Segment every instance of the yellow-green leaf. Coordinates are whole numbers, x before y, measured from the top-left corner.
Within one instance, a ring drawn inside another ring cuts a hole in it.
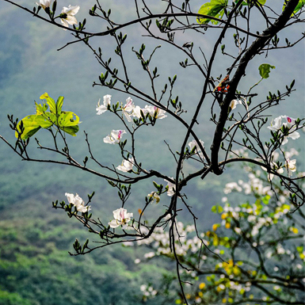
[[[228,4],[228,0],[210,0],[212,1],[206,3],[202,5],[198,12],[198,14],[207,15],[213,17],[215,17],[220,19],[223,17],[224,11]],[[197,22],[200,24],[206,24],[210,22],[210,21],[215,24],[219,23],[217,22],[219,21],[208,19],[210,18],[203,18],[197,17]]]
[[[18,131],[21,132],[21,127],[20,129],[21,121],[23,124],[23,131],[20,137],[23,140],[25,140],[32,136],[41,128],[39,124],[37,123],[36,119],[37,115],[30,115],[24,118],[18,123],[17,128]],[[18,138],[18,133],[16,130],[15,135],[15,137]]]
[[[55,101],[47,94],[49,93],[45,93],[39,97],[41,98],[39,99],[44,99],[46,100],[48,105],[49,105],[50,111],[55,114],[56,114],[56,106]]]
[[[46,104],[44,104],[42,105],[35,102],[36,112],[37,115],[43,114],[47,109],[48,108]]]
[[[70,112],[65,112],[67,111],[63,112],[62,112],[58,119],[59,128],[60,127],[74,126],[79,124],[79,118],[75,113],[68,111]]]
[[[47,118],[44,116],[40,115],[36,115],[36,119],[35,120],[37,124],[41,127],[46,129],[51,127],[53,124],[52,120]]]
[[[57,115],[60,115],[62,111],[62,109],[64,98],[63,96],[60,96],[57,101],[56,106],[56,111]]]
[[[79,130],[78,124],[80,123],[79,120],[79,118],[75,113],[71,112],[62,112],[58,119],[58,127],[64,131],[65,132],[73,136],[76,136],[76,134]]]

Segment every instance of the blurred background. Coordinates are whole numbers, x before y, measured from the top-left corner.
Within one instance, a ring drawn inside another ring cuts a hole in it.
[[[93,241],[98,239],[89,235],[78,222],[67,217],[64,212],[52,208],[52,201],[65,199],[64,192],[77,193],[83,198],[95,191],[92,206],[93,215],[108,223],[112,218],[112,211],[120,207],[117,192],[101,179],[75,169],[52,164],[23,162],[1,141],[0,153],[0,303],[17,305],[116,304],[142,304],[139,286],[144,282],[157,283],[165,271],[173,267],[165,262],[157,260],[148,264],[134,264],[135,259],[143,258],[144,249],[126,248],[119,245],[95,251],[87,256],[70,257],[68,251],[73,252],[72,244],[77,237],[82,243],[88,237]],[[101,163],[111,166],[122,162],[118,146],[103,144],[103,138],[113,130],[123,127],[109,112],[97,117],[95,110],[98,100],[107,94],[112,94],[112,102],[125,102],[128,95],[97,86],[92,88],[93,81],[98,82],[98,75],[105,72],[95,59],[92,53],[84,44],[78,43],[57,52],[60,47],[74,39],[69,31],[64,31],[40,20],[4,1],[0,1],[0,134],[14,144],[14,133],[8,126],[7,114],[12,114],[20,119],[35,112],[34,104],[45,91],[56,100],[61,95],[65,97],[63,109],[75,112],[82,122],[77,137],[68,139],[73,156],[81,162],[88,153],[83,131],[87,131],[94,154]],[[152,62],[152,67],[157,66],[160,77],[156,85],[160,93],[168,77],[178,76],[173,96],[178,96],[187,112],[182,117],[189,122],[200,96],[204,79],[193,66],[184,70],[178,63],[187,57],[164,43],[140,36],[146,32],[136,25],[122,31],[128,37],[123,49],[132,83],[150,94],[150,83],[131,48],[139,49],[142,43],[147,44],[144,56],[148,56],[155,46],[160,45]],[[296,118],[305,116],[304,101],[304,44],[301,43],[292,49],[285,49],[270,53],[268,57],[258,56],[249,65],[246,76],[238,89],[243,92],[260,80],[258,66],[264,62],[273,65],[277,68],[271,71],[270,77],[253,90],[260,94],[252,103],[259,103],[271,92],[281,91],[295,79],[297,90],[278,107],[268,113],[273,116],[286,115]],[[168,143],[174,152],[180,149],[182,138],[186,132],[182,125],[169,117],[158,122],[154,128],[148,127],[141,128],[137,135],[138,160],[148,169],[158,170],[171,177],[175,174],[175,163],[164,141]],[[222,201],[224,183],[246,178],[238,166],[228,168],[221,177],[210,176],[203,181],[199,178],[189,183],[185,190],[189,202],[198,218],[201,231],[207,228],[214,222],[211,206]],[[196,36],[189,32],[176,34],[176,43],[195,42],[194,50],[203,64],[198,46],[202,48],[208,58],[220,30],[216,29],[203,36]],[[93,0],[71,1],[58,1],[58,12],[62,6],[80,5],[80,11],[76,16],[79,21],[87,17],[87,31],[101,31],[106,29],[106,24],[97,19],[89,18],[88,11],[94,4]],[[213,138],[214,126],[209,120],[212,100],[207,99],[200,114],[196,131],[209,150]],[[123,23],[135,17],[134,4],[121,0],[113,2],[101,0],[106,11],[111,7],[113,20]],[[126,206],[129,212],[137,214],[137,210],[143,208],[146,195],[154,190],[152,180],[143,182],[132,188],[132,194]],[[121,68],[119,59],[113,52],[116,46],[113,37],[92,38],[93,47],[102,47],[104,58],[112,58],[111,66]],[[216,60],[212,75],[216,77],[224,75],[232,60],[220,55]],[[153,220],[169,201],[169,197],[163,196],[159,205],[152,205],[144,216]],[[291,42],[301,36],[302,27],[295,26],[292,30],[288,28],[279,38],[289,37]],[[32,141],[30,151],[33,156],[47,159],[55,156],[36,149],[37,144]],[[226,50],[237,54],[238,50],[232,44],[233,31],[229,30],[226,37]],[[41,143],[47,145],[50,141],[48,132],[42,129],[37,135]],[[192,223],[192,217],[184,209],[178,218],[186,223]],[[160,12],[166,3],[157,0],[151,7],[153,12]],[[196,171],[196,163],[185,163],[185,172]],[[280,13],[282,4],[270,0],[270,6]],[[204,1],[192,1],[194,12],[199,9]],[[266,26],[255,19],[255,30],[261,31]],[[304,149],[304,140],[293,143],[296,149]],[[157,297],[146,304],[160,304],[162,297]],[[31,9],[34,4],[26,1],[17,2]],[[144,107],[145,103],[134,98],[135,104]],[[262,135],[268,140],[269,130]],[[159,184],[163,181],[155,179]]]

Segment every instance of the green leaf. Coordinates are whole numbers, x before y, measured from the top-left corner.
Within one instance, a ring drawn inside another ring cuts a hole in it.
[[[44,113],[48,108],[49,107],[45,104],[42,105],[35,102],[36,111],[36,115],[39,115]]]
[[[52,120],[51,119],[47,119],[45,116],[41,115],[36,115],[36,117],[35,122],[41,127],[46,129],[51,127],[53,124]]]
[[[35,102],[36,111],[36,115],[30,115],[21,120],[17,126],[17,130],[21,133],[20,125],[22,120],[24,130],[21,136],[21,139],[24,140],[32,136],[41,128],[47,129],[55,125],[57,126],[65,132],[73,136],[76,136],[76,134],[79,130],[78,123],[79,125],[79,117],[75,113],[68,111],[62,111],[64,97],[60,96],[57,101],[57,103],[45,93],[46,94],[41,95],[39,99],[44,99],[46,100],[51,112],[47,112],[48,106],[45,104],[42,105]],[[18,139],[18,132],[15,132],[15,135]]]
[[[65,132],[73,136],[76,136],[76,134],[79,130],[79,126],[72,126],[70,127],[62,127],[61,129]]]
[[[263,6],[266,2],[266,0],[258,0],[258,3],[262,5]]]
[[[24,127],[23,133],[22,133],[20,138],[23,140],[25,140],[32,136],[41,128],[36,119],[37,119],[37,115],[30,115],[24,118],[18,123],[17,128],[18,131],[21,132],[20,125],[22,121],[23,125],[23,129]],[[16,130],[15,134],[15,137],[18,138],[18,132]]]
[[[77,125],[81,122],[79,122],[79,118],[75,113],[71,112],[62,112],[58,119],[58,127],[64,131],[65,132],[73,136],[76,136],[76,134],[79,130],[79,126]]]
[[[265,79],[269,78],[269,74],[271,69],[275,69],[275,66],[274,66],[267,64],[263,64],[259,66],[259,72],[261,77]]]
[[[47,119],[47,120],[51,122],[55,125],[57,125],[57,118],[55,114],[49,112],[45,112],[42,116]]]
[[[63,96],[60,96],[57,101],[56,106],[56,114],[59,115],[61,114],[62,110],[62,109],[64,98]]]
[[[262,202],[267,205],[267,203],[268,205],[271,197],[272,196],[268,195],[264,196],[266,197],[262,197]]]
[[[46,100],[48,105],[49,105],[50,111],[55,114],[56,114],[56,105],[54,100],[50,97],[49,97],[48,93],[44,93],[44,94],[40,96],[40,99],[44,99]]]
[[[212,206],[211,211],[214,213],[222,213],[223,211],[223,207],[219,205],[214,205],[216,206]]]
[[[59,127],[63,127],[74,126],[79,124],[79,118],[75,113],[68,111],[63,111],[59,117],[58,119],[58,123]]]
[[[223,17],[224,11],[228,4],[228,0],[210,0],[212,1],[206,3],[202,5],[198,12],[198,14],[206,15],[214,17],[221,19]],[[218,21],[212,20],[208,18],[203,18],[197,17],[197,22],[200,24],[206,24],[210,22],[210,21],[214,24],[218,24]]]
[[[37,119],[41,125],[39,125],[43,128],[48,128],[52,126],[52,124],[56,124],[57,121],[56,116],[56,115],[50,112],[46,112],[46,111],[48,108],[46,104],[40,105],[42,104],[38,104],[35,102],[36,107],[36,111]]]

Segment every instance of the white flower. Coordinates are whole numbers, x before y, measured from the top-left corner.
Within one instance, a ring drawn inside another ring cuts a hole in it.
[[[36,2],[37,5],[41,7],[45,10],[45,9],[50,7],[52,3],[53,0],[40,0],[39,3]]]
[[[290,151],[285,152],[285,157],[288,159],[292,158],[291,157],[299,155],[299,153],[296,149],[292,148],[291,147]]]
[[[287,116],[280,116],[271,121],[271,126],[268,126],[268,130],[269,129],[273,131],[277,131],[281,129],[284,126],[289,128],[291,133],[289,135],[285,136],[284,137],[282,144],[283,145],[287,143],[288,142],[288,138],[290,138],[294,140],[300,137],[300,135],[297,131],[293,131],[297,128],[293,125],[295,125],[295,119],[291,118]]]
[[[148,253],[147,253],[143,256],[146,258],[151,258],[156,255],[155,254],[154,252],[150,252]]]
[[[285,249],[281,246],[283,245],[278,245],[277,248],[277,253],[280,254],[285,254]]]
[[[151,290],[151,295],[154,296],[157,294],[157,290],[153,290],[152,292]]]
[[[166,117],[168,116],[164,114],[167,114],[165,113],[167,112],[159,108],[155,107],[154,108],[154,117],[157,119],[162,119]]]
[[[134,159],[135,158],[131,157],[127,160],[124,159],[122,162],[122,164],[116,167],[117,169],[124,172],[128,172],[132,171],[134,164]]]
[[[278,168],[276,163],[274,161],[271,165],[271,167],[272,171],[276,172],[280,174],[282,174],[284,172],[283,168]],[[268,174],[268,180],[271,181],[273,179],[274,175],[275,174],[269,173]],[[266,171],[268,170],[264,167],[260,167],[265,171]]]
[[[229,106],[231,109],[231,110],[235,109],[238,104],[242,104],[242,101],[238,99],[235,99],[231,101]]]
[[[249,217],[248,215],[248,219],[247,217],[248,222],[255,222],[256,220],[256,216],[252,215],[250,215]]]
[[[251,232],[251,235],[254,236],[258,234],[259,232],[259,228],[257,226],[253,226],[253,228]]]
[[[124,229],[128,224],[128,223],[131,219],[133,217],[133,213],[127,213],[127,210],[123,208],[119,208],[119,209],[113,211],[114,220],[110,220],[112,221],[108,223],[111,228],[116,228],[121,225],[122,225]]]
[[[160,199],[160,197],[157,193],[153,191],[154,192],[152,192],[146,196],[150,199],[152,199],[152,201],[156,201],[156,203],[159,203]]]
[[[143,112],[144,113],[143,109],[142,109],[138,106],[134,106],[136,107],[133,109],[133,114],[132,114],[133,116],[138,118],[139,120],[141,117],[141,109]]]
[[[131,115],[133,114],[133,109],[134,111],[135,106],[132,99],[129,96],[126,100],[126,103],[124,107],[122,107],[123,114],[124,114],[126,118],[129,122],[133,122],[132,121]]]
[[[74,196],[73,194],[65,193],[66,198],[67,196],[68,203],[70,203],[74,205],[79,212],[84,213],[92,209],[91,208],[90,206],[85,206],[85,204],[82,198],[77,194]]]
[[[175,194],[175,184],[170,182],[171,181],[169,181],[165,179],[163,180],[166,181],[168,183],[167,188],[168,186],[167,195],[171,197],[172,196]],[[173,179],[173,177],[170,178]]]
[[[228,183],[225,185],[224,192],[226,194],[228,194],[232,192],[232,190],[237,190],[235,191],[241,192],[242,190],[242,188],[235,182],[230,182],[232,183]]]
[[[239,235],[240,235],[242,231],[241,230],[240,228],[236,227],[235,226],[234,231]]]
[[[274,286],[273,289],[277,291],[278,290],[280,290],[280,287],[278,286]]]
[[[77,24],[77,19],[73,16],[76,15],[80,8],[80,6],[73,6],[69,5],[68,7],[63,7],[60,17],[61,17],[61,22],[65,27],[69,27],[69,25],[73,25]]]
[[[286,162],[285,166],[287,170],[288,174],[289,177],[291,174],[291,172],[295,172],[296,170],[296,159],[290,160],[291,159],[287,159]]]
[[[186,232],[190,233],[188,232],[194,232],[196,230],[194,225],[189,225],[187,226],[186,227]],[[204,237],[204,232],[203,235]]]
[[[161,119],[162,119],[168,116],[164,114],[167,112],[165,111],[160,109],[155,106],[148,106],[146,105],[144,109],[141,110],[145,113],[143,114],[145,114],[149,113],[152,118]]]
[[[268,129],[275,131],[279,130],[284,124],[282,121],[284,118],[285,120],[287,116],[280,116],[271,121],[271,126],[268,126]]]
[[[144,116],[148,114],[153,118],[158,119],[162,119],[166,117],[167,117],[166,112],[167,111],[162,110],[159,108],[155,106],[150,106],[146,105],[145,108],[141,108],[138,106],[136,106],[133,110],[133,116],[138,117],[136,118],[141,118],[141,111],[143,112]]]
[[[118,144],[120,142],[122,135],[126,133],[126,131],[124,130],[112,130],[110,135],[109,135],[103,139],[104,143],[113,144]]]
[[[194,148],[195,146],[195,150],[194,152],[199,155],[201,159],[204,159],[203,153],[202,153],[199,145],[197,141],[196,140],[192,140],[192,141],[188,143],[188,145],[190,148],[190,153]],[[201,140],[198,141],[201,143],[202,147],[204,147],[204,142]]]
[[[112,104],[111,103],[111,95],[105,95],[103,98],[103,105],[100,105],[100,99],[99,101],[96,109],[97,113],[97,115],[101,115],[102,114],[108,110],[108,105]]]

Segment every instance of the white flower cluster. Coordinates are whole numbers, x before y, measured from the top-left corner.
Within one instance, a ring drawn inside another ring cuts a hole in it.
[[[167,117],[166,112],[163,110],[154,106],[147,106],[147,105],[143,108],[134,105],[133,100],[129,97],[127,97],[125,105],[121,105],[121,110],[129,123],[133,121],[132,117],[135,117],[139,119],[142,117],[142,112],[145,117],[148,113],[152,118],[158,119],[162,119]],[[103,140],[104,143],[109,144],[118,144],[122,141],[122,136],[127,132],[124,130],[112,130],[110,134],[106,136]],[[103,104],[101,104],[100,99],[96,108],[97,114],[98,116],[106,112],[110,108],[111,104],[111,95],[105,95],[103,98]],[[132,172],[134,164],[135,159],[131,156],[128,160],[124,159],[120,165],[115,168],[123,172]],[[171,190],[169,193],[175,194]]]
[[[140,289],[143,294],[144,299],[146,300],[147,298],[151,298],[155,297],[158,292],[158,291],[153,288],[153,286],[149,285],[144,285],[144,284],[140,286]]]
[[[242,192],[243,190],[245,194],[251,194],[254,192],[258,194],[259,195],[272,195],[271,187],[269,186],[264,186],[263,181],[256,177],[257,176],[253,173],[249,173],[248,175],[249,181],[247,182],[240,180],[237,182],[231,182],[226,184],[225,186],[224,193],[227,194],[231,193],[233,191]]]
[[[63,7],[63,8],[60,15],[61,22],[65,27],[69,27],[69,25],[75,25],[78,23],[76,18],[75,17],[75,16],[78,12],[80,8],[80,6],[73,6],[69,5],[68,7]],[[47,9],[49,10],[53,2],[53,0],[40,0],[39,3],[36,2],[37,5],[45,10]]]
[[[135,106],[132,99],[129,96],[126,100],[126,104],[125,105],[121,105],[121,109],[124,115],[128,122],[132,122],[133,121],[133,117],[140,119],[142,116],[141,111],[145,117],[148,113],[152,118],[158,119],[162,119],[166,117],[167,117],[166,113],[167,112],[155,106],[149,106],[147,105],[143,108],[138,107],[140,106]],[[100,115],[107,111],[111,104],[111,95],[105,95],[103,98],[103,104],[100,104],[100,99],[97,106],[96,108],[97,114],[98,115]]]
[[[296,159],[291,159],[291,157],[292,157],[299,154],[298,151],[291,147],[290,151],[284,152],[283,154],[285,158],[285,163],[283,167],[277,167],[279,166],[275,163],[279,158],[279,153],[277,152],[273,152],[271,160],[272,160],[270,164],[273,171],[277,173],[282,174],[284,173],[284,168],[286,168],[288,176],[291,176],[293,171],[294,173],[297,169],[296,168]],[[273,179],[274,175],[273,173],[268,173],[268,180],[270,181]],[[264,167],[261,168],[265,171],[267,171],[268,170]]]
[[[251,283],[249,282],[247,282],[245,286],[241,285],[242,284],[237,284],[233,281],[230,281],[229,284],[231,286],[229,286],[231,290],[241,291],[243,289],[245,291],[250,291],[251,289]]]
[[[284,145],[288,142],[288,138],[290,138],[294,140],[299,138],[301,136],[300,135],[296,130],[296,122],[295,124],[296,119],[294,119],[285,115],[283,116],[284,115],[280,116],[271,121],[271,126],[268,126],[269,129],[273,131],[280,131],[278,132],[282,133],[282,128],[289,128],[289,134],[283,137],[282,145]]]
[[[227,194],[231,193],[234,189],[235,190],[238,192],[242,192],[242,188],[235,182],[229,182],[231,183],[227,183],[225,186],[224,193]]]
[[[248,216],[248,221],[256,224],[252,227],[251,236],[256,236],[259,232],[259,231],[262,227],[266,227],[271,225],[273,222],[271,218],[269,217],[256,217],[255,215],[252,215]]]
[[[188,239],[188,234],[195,231],[194,225],[184,226],[182,222],[177,222],[176,227],[174,231],[175,242],[175,250],[177,255],[185,255],[189,252],[191,253],[195,253],[201,248],[202,244],[201,240],[196,236]],[[143,256],[147,259],[164,254],[166,255],[171,253],[170,246],[169,233],[161,227],[155,229],[154,233],[152,233],[150,237],[146,239],[142,239],[137,241],[137,245],[148,245],[154,250],[147,253]],[[145,228],[141,228],[141,233],[145,235],[149,231]],[[125,246],[133,246],[133,244],[129,244],[125,243]],[[203,232],[200,237],[204,237]],[[209,243],[208,242],[204,240],[205,243]]]

